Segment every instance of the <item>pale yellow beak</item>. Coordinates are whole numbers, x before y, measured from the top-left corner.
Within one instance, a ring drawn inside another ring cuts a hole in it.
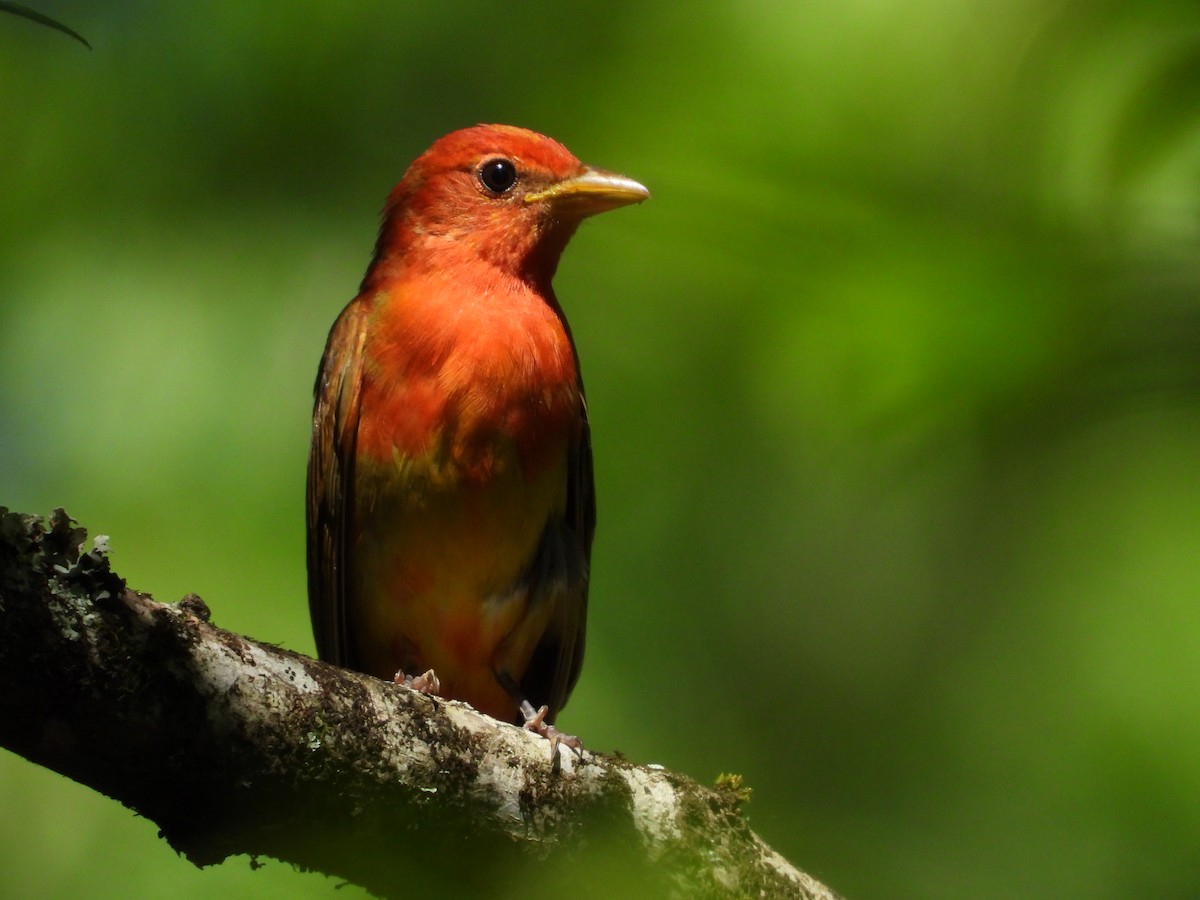
[[[525,203],[548,202],[563,212],[581,216],[588,216],[643,201],[651,196],[648,189],[630,178],[600,169],[588,167],[577,176],[561,181],[543,190],[526,194],[523,199]]]

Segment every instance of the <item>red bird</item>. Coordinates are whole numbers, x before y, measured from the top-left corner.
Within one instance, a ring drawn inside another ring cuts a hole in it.
[[[595,519],[591,445],[583,387],[571,332],[550,284],[561,254],[583,217],[647,199],[648,190],[628,178],[582,165],[564,146],[540,134],[509,126],[483,125],[445,135],[415,161],[390,195],[375,252],[357,297],[343,310],[331,330],[316,382],[307,507],[310,611],[320,658],[379,677],[399,680],[464,701],[497,718],[519,722],[557,741],[562,735],[550,726],[578,679],[583,655],[590,555]]]

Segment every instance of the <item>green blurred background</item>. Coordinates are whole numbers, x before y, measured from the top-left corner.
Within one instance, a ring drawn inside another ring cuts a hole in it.
[[[562,723],[594,748],[668,766],[705,782],[732,770],[754,788],[750,824],[789,859],[853,898],[1197,897],[1200,885],[1200,18],[1193,1],[813,0],[795,4],[495,4],[35,2],[91,39],[94,51],[21,19],[0,15],[0,505],[36,513],[62,505],[92,531],[111,534],[117,570],[164,601],[199,592],[220,625],[310,653],[303,556],[303,496],[312,382],[328,327],[364,272],[384,196],[411,159],[444,131],[486,120],[526,125],[559,138],[585,160],[644,180],[654,200],[586,224],[569,249],[556,282],[581,350],[593,418],[599,510],[587,666]],[[202,872],[174,856],[149,821],[7,753],[0,756],[0,896],[334,897],[335,881],[241,858]],[[497,896],[527,896],[528,872],[497,872]]]

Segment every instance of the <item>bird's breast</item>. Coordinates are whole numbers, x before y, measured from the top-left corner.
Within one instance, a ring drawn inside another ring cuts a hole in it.
[[[522,282],[495,280],[468,290],[450,282],[391,292],[380,301],[369,324],[357,452],[380,461],[403,460],[405,464],[426,469],[431,477],[480,482],[516,465],[530,479],[559,460],[578,433],[582,417],[582,398],[572,342],[555,308]]]
[[[368,325],[358,425],[354,553],[357,602],[352,610],[359,659],[367,670],[386,678],[400,665],[433,666],[449,694],[508,718],[512,703],[492,675],[502,646],[520,654],[502,661],[519,678],[533,649],[524,638],[539,636],[552,609],[545,605],[531,611],[527,574],[548,523],[565,514],[570,450],[582,429],[582,396],[571,341],[555,310],[535,294],[516,288],[506,294],[494,288],[482,291],[443,290],[392,293],[380,300]]]

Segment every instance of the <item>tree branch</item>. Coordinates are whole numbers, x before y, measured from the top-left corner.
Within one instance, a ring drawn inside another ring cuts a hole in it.
[[[84,553],[85,531],[59,509],[47,520],[0,510],[0,745],[113,797],[158,824],[170,845],[201,867],[235,854],[265,855],[346,879],[382,896],[412,895],[415,878],[465,891],[484,891],[501,866],[515,874],[534,861],[563,876],[602,869],[646,890],[644,896],[741,896],[833,898],[832,892],[788,863],[753,833],[737,809],[745,794],[733,779],[712,790],[661,769],[634,766],[617,758],[560,749],[552,766],[546,740],[482,715],[464,704],[427,696],[224,631],[210,624],[207,606],[195,595],[169,606],[128,588],[109,566],[103,537]],[[590,896],[597,887],[585,877],[568,888],[574,896]]]

